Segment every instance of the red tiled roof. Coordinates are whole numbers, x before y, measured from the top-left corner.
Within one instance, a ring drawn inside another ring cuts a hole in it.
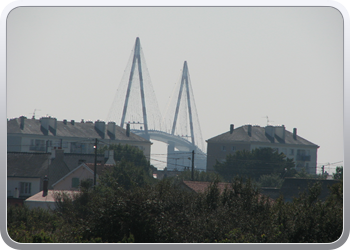
[[[62,194],[62,193],[67,195],[71,198],[73,198],[75,194],[77,194],[81,192],[79,191],[61,190],[48,190],[48,192],[47,196],[44,197],[43,195],[43,191],[41,191],[25,200],[25,201],[29,201],[46,202],[55,202],[55,198],[57,194]]]
[[[197,193],[203,193],[208,190],[209,187],[211,183],[211,182],[190,181],[189,181],[183,181],[184,185],[188,188],[196,192]],[[219,182],[218,184],[218,188],[220,192],[221,195],[225,189],[226,188],[230,190],[233,190],[231,184],[229,183],[225,183]],[[273,203],[274,201],[273,199],[269,197],[262,194],[259,194],[259,199],[261,199],[263,197],[267,197],[269,201]]]

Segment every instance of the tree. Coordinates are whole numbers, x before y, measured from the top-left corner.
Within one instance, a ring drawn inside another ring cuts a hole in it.
[[[286,171],[290,171],[294,167],[294,163],[292,159],[288,159],[283,153],[279,153],[271,148],[262,148],[260,149],[254,149],[251,151],[242,150],[244,151],[237,151],[234,155],[230,154],[226,156],[226,161],[221,163],[217,161],[217,162],[214,168],[219,174],[229,181],[235,176],[244,176],[249,177],[257,181],[261,175],[280,174],[284,173]]]
[[[114,158],[116,165],[110,170],[105,172],[100,178],[100,184],[111,187],[122,187],[128,189],[137,186],[142,186],[146,184],[153,184],[156,180],[152,176],[152,168],[154,168],[146,158],[142,150],[134,146],[117,144],[113,144],[108,146],[105,146],[99,149],[100,153],[109,150],[114,150]]]
[[[194,175],[193,173],[194,179],[194,181],[201,181],[208,182],[212,182],[215,180],[217,180],[222,181],[223,179],[221,176],[216,173],[210,173],[202,171],[194,170]],[[183,171],[179,174],[178,179],[188,181],[190,181],[192,177],[191,178],[192,174],[190,170],[185,170],[187,171]]]
[[[150,166],[148,161],[143,153],[144,152],[135,146],[116,144],[111,144],[111,145],[100,147],[102,148],[98,149],[98,153],[103,153],[107,150],[113,150],[114,152],[114,160],[117,162],[122,161],[123,159],[129,162],[131,162],[138,166],[144,166],[148,169]]]
[[[268,187],[281,188],[282,185],[284,180],[281,176],[280,174],[274,173],[276,174],[266,175],[261,175],[259,179],[258,184],[261,187]]]
[[[343,178],[343,166],[337,166],[336,169],[336,173],[333,173],[333,179],[340,180],[344,179]]]

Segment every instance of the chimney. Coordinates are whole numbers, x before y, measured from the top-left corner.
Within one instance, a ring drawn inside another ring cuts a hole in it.
[[[281,126],[276,126],[275,129],[275,135],[277,136],[284,141],[285,139],[285,126],[283,125]]]
[[[22,116],[20,118],[20,129],[23,130],[24,129],[24,125],[26,117]]]
[[[43,195],[41,196],[46,197],[48,193],[48,178],[46,174],[43,180]]]
[[[297,138],[297,128],[293,128],[293,139],[296,140]]]
[[[105,153],[105,157],[104,155],[105,160],[105,164],[111,164],[115,165],[116,163],[114,159],[114,150],[106,150]]]
[[[232,134],[234,130],[234,124],[230,124],[230,134]]]
[[[111,138],[109,139],[115,140],[115,139],[116,123],[114,122],[108,122],[107,129],[107,135]]]
[[[105,137],[105,122],[103,121],[99,121],[99,120],[95,122],[95,129],[96,131],[100,136],[103,140]]]
[[[252,125],[248,125],[248,135],[251,136],[252,130]]]
[[[265,127],[265,134],[271,142],[274,142],[275,131],[275,127],[270,125],[269,125]]]
[[[130,125],[128,122],[126,130],[126,136],[129,137],[130,135]]]
[[[19,198],[19,191],[17,187],[15,189],[14,196],[13,197],[15,198]]]
[[[75,120],[71,120],[71,124],[74,125],[75,125]]]
[[[40,128],[41,130],[44,135],[48,135],[49,127],[49,119],[51,118],[47,117],[43,117],[41,118],[40,119],[41,126]]]
[[[64,156],[64,150],[62,149],[55,149],[51,151],[51,159],[55,159],[64,161],[63,160]]]
[[[50,116],[49,121],[49,131],[55,136],[56,136],[57,126],[57,119],[55,118],[51,118]]]

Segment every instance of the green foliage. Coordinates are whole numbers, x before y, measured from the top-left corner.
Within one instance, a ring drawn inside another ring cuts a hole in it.
[[[222,163],[218,162],[214,165],[214,169],[222,176],[228,181],[232,180],[236,176],[242,176],[249,177],[253,179],[258,180],[261,175],[280,174],[285,173],[285,171],[288,171],[294,167],[294,163],[293,160],[289,159],[282,153],[280,154],[271,148],[262,148],[260,149],[256,149],[249,151],[244,150],[235,152],[235,154],[230,154],[226,156],[226,161]]]
[[[336,173],[333,173],[333,179],[340,180],[344,179],[343,178],[343,166],[337,166],[336,169]]]
[[[48,243],[57,241],[57,238],[54,233],[62,224],[63,220],[54,214],[46,210],[39,208],[34,209],[30,209],[26,206],[9,206],[7,210],[7,224],[8,234],[14,241],[23,243],[27,242],[42,243]]]
[[[41,209],[29,209],[25,206],[21,207],[9,207],[7,225],[10,237],[17,242],[108,243],[253,243],[268,243],[311,242],[316,243],[333,242],[341,236],[343,221],[343,186],[341,181],[331,187],[331,194],[324,203],[318,199],[320,192],[319,182],[291,202],[284,202],[282,196],[274,202],[261,195],[253,179],[235,177],[227,188],[223,191],[218,188],[219,180],[216,175],[196,173],[197,178],[203,180],[212,180],[211,184],[204,193],[191,192],[184,188],[181,180],[169,178],[159,181],[149,175],[150,164],[136,151],[133,157],[140,159],[128,159],[122,156],[114,167],[99,178],[99,184],[93,188],[89,183],[81,183],[81,192],[72,198],[63,193],[56,196],[56,208],[53,212]],[[271,157],[268,153],[255,152],[260,158]],[[273,155],[284,168],[282,155]],[[278,177],[280,167],[269,177],[269,179]],[[190,173],[185,171],[180,178],[187,179]],[[117,149],[133,152],[134,149],[122,149],[118,145]],[[262,175],[261,180],[268,177]]]
[[[29,209],[25,207],[8,207],[8,227],[9,235],[17,242],[66,242],[85,243],[89,242],[124,243],[276,243],[319,243],[332,242],[338,239],[342,234],[343,216],[342,183],[340,182],[331,187],[331,194],[324,203],[318,199],[321,185],[317,183],[291,202],[284,202],[282,197],[273,201],[259,194],[259,190],[250,179],[235,178],[227,189],[223,191],[218,190],[218,182],[214,181],[204,193],[193,193],[181,188],[180,184],[166,179],[158,182],[154,185],[137,186],[129,190],[122,188],[91,188],[85,189],[73,200],[64,195],[60,196],[56,212],[39,209]]]
[[[134,146],[117,144],[107,145],[98,149],[98,153],[103,153],[107,150],[113,150],[114,152],[114,158],[115,162],[119,162],[124,161],[132,163],[136,166],[143,166],[147,172],[149,170],[150,166],[149,162],[144,155],[142,150]]]
[[[282,176],[280,174],[274,173],[276,174],[266,175],[261,175],[259,179],[258,184],[261,187],[268,187],[281,188],[282,185],[284,181],[284,179],[280,177]]]

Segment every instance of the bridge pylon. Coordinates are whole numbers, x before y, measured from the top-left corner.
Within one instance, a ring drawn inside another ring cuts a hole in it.
[[[143,123],[144,127],[144,131],[146,135],[147,138],[148,136],[148,130],[147,113],[145,101],[144,85],[143,78],[143,74],[141,61],[140,50],[140,40],[138,36],[135,43],[133,59],[130,73],[129,77],[127,90],[125,98],[122,116],[120,126],[123,127],[125,122],[125,119],[128,107],[131,88],[133,83],[137,82],[134,80],[137,76],[135,73],[135,69],[137,69],[138,73],[138,81],[140,85],[140,91],[142,107]]]
[[[181,97],[183,96],[183,91],[186,91],[187,104],[188,110],[190,129],[191,137],[191,141],[195,146],[195,141],[193,127],[192,111],[189,84],[189,79],[187,61],[184,62],[184,63],[181,81],[180,88],[178,96],[176,108],[172,127],[171,134],[174,135],[176,126],[178,119],[179,109],[181,101]]]

